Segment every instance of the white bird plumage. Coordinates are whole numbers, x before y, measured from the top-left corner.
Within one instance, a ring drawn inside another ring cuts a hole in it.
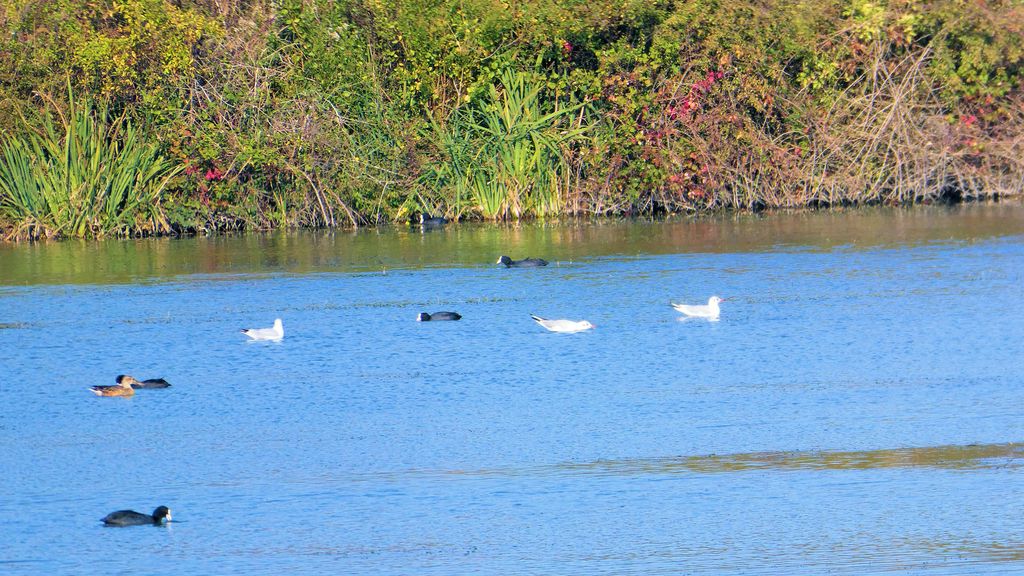
[[[692,305],[671,303],[672,307],[681,313],[689,317],[716,319],[719,317],[720,313],[719,303],[725,300],[717,296],[711,296],[706,305]]]
[[[281,340],[284,336],[284,331],[282,321],[280,318],[276,318],[273,327],[269,328],[247,329],[240,330],[243,333],[253,340]]]
[[[531,314],[531,318],[536,321],[539,325],[552,332],[569,333],[579,332],[586,330],[593,329],[595,326],[588,321],[584,320],[577,321],[564,319],[545,319]]]

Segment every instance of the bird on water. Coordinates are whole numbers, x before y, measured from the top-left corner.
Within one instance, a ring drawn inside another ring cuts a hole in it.
[[[116,380],[119,385],[126,380],[133,389],[146,389],[167,388],[171,386],[164,378],[148,379],[140,381],[129,375],[119,375]]]
[[[538,258],[526,258],[518,261],[512,259],[506,255],[502,255],[496,263],[505,265],[508,268],[515,268],[538,267],[546,266],[549,264],[546,260]]]
[[[131,380],[119,377],[116,385],[101,385],[93,386],[88,389],[98,396],[117,397],[125,397],[134,395],[134,389],[131,385]]]
[[[715,319],[719,318],[720,312],[719,303],[727,300],[716,296],[711,296],[706,305],[692,305],[671,303],[672,307],[681,313],[689,317]]]
[[[584,320],[577,321],[564,319],[545,319],[531,314],[531,318],[541,326],[550,331],[562,333],[572,333],[579,332],[595,328],[595,326],[588,321]]]
[[[241,332],[250,338],[255,341],[275,341],[283,339],[284,335],[282,320],[279,318],[275,319],[273,327],[269,328],[246,329],[242,329]]]
[[[427,213],[421,213],[419,224],[426,228],[431,228],[442,227],[448,223],[447,219],[439,216],[433,217]]]
[[[154,511],[152,515],[148,515],[131,510],[123,510],[112,512],[100,520],[104,523],[109,526],[158,525],[167,521],[171,521],[172,517],[170,509],[165,506],[159,506]]]
[[[431,314],[424,312],[419,313],[417,317],[417,321],[425,322],[426,321],[455,321],[459,320],[463,317],[456,312],[442,311]]]

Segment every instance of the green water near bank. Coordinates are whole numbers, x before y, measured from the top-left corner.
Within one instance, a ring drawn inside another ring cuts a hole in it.
[[[93,241],[75,240],[26,244],[0,244],[0,281],[9,285],[48,283],[122,283],[197,274],[218,275],[285,272],[299,274],[322,272],[373,271],[430,266],[490,266],[503,253],[517,258],[533,255],[563,262],[592,257],[680,253],[762,252],[790,247],[809,250],[965,241],[1024,233],[1024,204],[1002,203],[940,207],[888,208],[687,218],[676,218],[665,221],[611,219],[500,224],[453,224],[443,229],[422,231],[418,228],[399,226],[351,231],[300,231],[199,237]]]

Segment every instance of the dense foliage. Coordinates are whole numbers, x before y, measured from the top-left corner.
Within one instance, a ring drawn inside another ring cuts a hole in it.
[[[47,126],[73,114],[71,99],[99,101],[105,116],[135,127],[178,172],[151,202],[159,208],[116,220],[129,225],[59,228],[58,234],[136,233],[247,227],[356,225],[402,219],[421,210],[450,216],[494,218],[576,214],[617,214],[932,201],[1020,194],[1024,186],[1024,4],[1017,0],[795,0],[68,0],[7,0],[0,9],[0,136],[8,151],[48,138]],[[0,216],[8,229],[32,236],[42,230],[9,209]],[[47,179],[42,158],[21,158]],[[8,188],[0,185],[0,205],[11,205]]]

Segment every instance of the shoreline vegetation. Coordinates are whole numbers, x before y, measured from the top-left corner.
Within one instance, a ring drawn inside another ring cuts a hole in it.
[[[5,239],[155,235],[300,227],[354,227],[406,221],[422,213],[458,220],[752,211],[880,204],[903,205],[1020,197],[1024,192],[1024,5],[1017,1],[915,0],[590,0],[275,0],[11,0],[0,11],[0,231]]]

